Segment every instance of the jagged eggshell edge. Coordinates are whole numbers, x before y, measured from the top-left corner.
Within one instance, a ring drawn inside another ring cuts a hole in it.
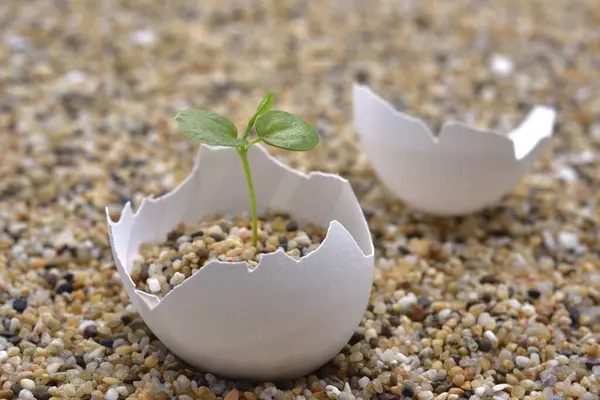
[[[177,188],[158,199],[145,199],[135,214],[127,203],[118,222],[113,222],[107,213],[111,246],[120,277],[134,306],[157,337],[172,351],[187,362],[202,370],[227,377],[260,380],[286,379],[304,375],[323,365],[340,351],[355,331],[368,304],[373,277],[374,251],[370,233],[360,206],[348,181],[336,175],[314,172],[306,175],[285,166],[259,146],[250,147],[249,160],[254,179],[259,214],[269,209],[289,212],[296,218],[328,226],[327,236],[317,250],[299,260],[293,259],[281,251],[264,255],[256,268],[250,271],[245,263],[211,262],[160,300],[156,296],[137,290],[128,273],[132,260],[142,242],[162,240],[181,220],[194,223],[217,213],[239,213],[249,211],[249,200],[242,166],[236,151],[230,148],[201,146],[193,171]]]
[[[461,215],[472,213],[494,204],[514,188],[538,158],[550,140],[556,116],[554,109],[544,106],[535,106],[519,126],[508,134],[477,129],[461,122],[448,122],[443,125],[439,136],[435,136],[424,121],[400,112],[366,86],[355,84],[353,88],[353,107],[354,123],[361,145],[371,162],[376,175],[393,194],[415,209],[442,216]]]

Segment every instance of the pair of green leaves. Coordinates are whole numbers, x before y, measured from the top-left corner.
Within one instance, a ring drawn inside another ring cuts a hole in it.
[[[270,110],[274,103],[274,93],[269,93],[260,103],[255,113],[250,120],[243,136],[238,138],[238,132],[236,127],[230,120],[211,111],[194,109],[178,112],[174,118],[178,130],[188,137],[202,142],[208,145],[244,148],[251,144],[247,138],[253,126],[255,126],[257,136],[268,145],[292,151],[308,151],[316,147],[319,141],[318,134],[309,124],[297,116],[290,113],[278,110]]]

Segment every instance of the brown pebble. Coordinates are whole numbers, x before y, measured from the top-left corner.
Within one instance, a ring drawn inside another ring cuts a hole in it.
[[[496,284],[500,282],[498,279],[499,278],[495,275],[485,275],[480,279],[480,283],[483,284]]]
[[[225,396],[224,400],[238,400],[239,398],[239,391],[235,388],[234,388]]]
[[[154,395],[154,400],[169,400],[169,394],[166,392],[159,392]]]
[[[10,390],[0,390],[0,399],[12,400],[13,398],[13,392]]]
[[[197,249],[195,253],[198,257],[199,258],[198,265],[202,265],[208,258],[210,253],[209,252],[208,250],[204,248],[199,248],[201,249]]]
[[[128,375],[123,379],[123,383],[128,384],[132,384],[137,381],[140,380],[139,376],[135,375]]]
[[[452,379],[453,384],[457,386],[461,386],[464,384],[465,380],[465,376],[461,374],[457,374],[459,375],[454,376],[453,381]]]
[[[44,267],[45,265],[45,263],[43,259],[39,258],[32,258],[30,261],[29,265],[31,269],[36,270],[38,270]]]
[[[205,400],[212,400],[216,399],[216,395],[209,388],[205,386],[202,386],[195,390],[195,393],[200,399]]]
[[[245,391],[243,397],[247,400],[256,400],[259,398],[258,395],[253,392],[247,391]]]

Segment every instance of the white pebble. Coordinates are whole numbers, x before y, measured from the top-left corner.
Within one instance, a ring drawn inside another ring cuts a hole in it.
[[[368,384],[370,381],[370,379],[368,377],[364,376],[359,379],[358,384],[360,388],[365,388]]]
[[[421,391],[418,395],[418,399],[421,400],[428,400],[433,399],[434,396],[432,392],[430,391]]]
[[[512,387],[511,385],[507,384],[498,384],[494,386],[493,386],[492,390],[495,392],[498,392],[508,388]]]
[[[213,225],[215,226],[211,226],[206,232],[207,236],[208,235],[214,234],[219,235],[223,233],[222,228],[218,225]]]
[[[28,390],[33,390],[35,387],[35,382],[30,379],[24,378],[26,379],[21,379],[19,383],[20,383],[21,387]]]
[[[521,303],[516,299],[511,299],[508,301],[508,305],[512,308],[516,310],[520,310],[521,308]]]
[[[21,36],[14,35],[10,35],[6,40],[13,51],[17,52],[21,52],[25,51],[28,47],[29,43],[28,39]]]
[[[176,286],[180,284],[185,280],[185,276],[183,273],[177,272],[176,272],[170,280],[170,284],[173,286]]]
[[[410,359],[403,354],[399,352],[394,355],[395,360],[399,362],[404,364],[408,364],[410,361]]]
[[[59,369],[61,365],[58,363],[51,363],[46,367],[46,371],[50,374],[55,374]]]
[[[543,398],[546,399],[553,399],[554,397],[554,392],[553,388],[549,387],[546,387],[543,391]]]
[[[515,360],[516,364],[519,368],[527,368],[531,365],[531,361],[528,357],[522,356],[517,356]]]
[[[499,341],[497,337],[493,332],[488,330],[484,332],[484,337],[488,338],[493,344],[497,344]]]
[[[368,341],[372,338],[376,338],[377,337],[377,333],[375,329],[371,328],[370,328],[366,330],[364,336],[365,336],[365,340]]]
[[[376,303],[375,303],[373,311],[375,314],[382,315],[386,313],[387,308],[384,302],[378,302]]]
[[[128,397],[129,393],[128,388],[125,386],[119,386],[117,387],[116,388],[117,391],[121,396]]]
[[[311,243],[311,241],[309,237],[305,235],[301,235],[294,238],[294,239],[298,245],[303,246],[309,246]]]
[[[272,387],[268,387],[263,390],[259,397],[260,397],[261,400],[269,400],[273,398],[277,392],[277,389],[278,388],[270,386]]]
[[[327,396],[332,399],[337,399],[340,394],[340,390],[336,387],[332,385],[327,385],[325,389]]]
[[[84,330],[89,326],[96,325],[96,322],[92,320],[85,319],[81,321],[77,329],[82,331]]]
[[[558,236],[558,240],[560,244],[560,245],[567,249],[574,249],[578,247],[580,243],[578,235],[574,233],[563,231],[561,231]]]
[[[343,391],[347,393],[351,393],[352,392],[349,382],[345,382],[344,389]]]
[[[410,266],[415,266],[419,260],[419,256],[418,256],[414,254],[408,254],[404,257],[404,261]]]
[[[397,303],[400,308],[402,311],[406,311],[416,304],[417,304],[418,300],[415,294],[413,293],[409,293],[409,294],[401,298]]]
[[[523,304],[521,311],[528,317],[533,316],[536,312],[535,306],[534,306],[531,304],[525,304],[524,306]]]
[[[179,385],[183,392],[184,391],[190,388],[190,384],[191,384],[190,380],[184,375],[179,375],[176,381]]]
[[[479,315],[477,323],[482,326],[484,326],[491,322],[492,320],[492,318],[489,313],[485,312],[484,312]]]
[[[86,78],[86,74],[84,72],[77,70],[73,70],[68,72],[61,78],[68,84],[76,84],[84,82]]]
[[[180,244],[179,243],[178,252],[181,253],[187,253],[191,252],[193,248],[191,243],[189,242],[185,242]]]
[[[394,359],[394,355],[391,349],[386,349],[383,353],[381,357],[381,360],[386,363],[389,363],[393,361]]]
[[[506,57],[502,55],[497,54],[493,55],[490,61],[490,66],[493,72],[499,75],[503,76],[507,76],[511,74],[514,69],[514,65],[513,61]]]
[[[287,250],[289,251],[297,248],[297,242],[294,240],[289,240],[287,243]]]
[[[149,287],[152,293],[156,293],[160,291],[160,286],[161,286],[157,278],[149,278],[147,281]]]
[[[438,320],[442,323],[446,321],[451,314],[452,310],[447,308],[439,311],[437,315],[438,316]]]
[[[119,395],[118,391],[114,388],[110,388],[106,393],[105,396],[105,400],[117,400],[119,396]]]
[[[188,243],[192,241],[192,239],[190,236],[186,235],[181,235],[183,236],[178,237],[176,241],[176,244],[179,245],[184,243]]]
[[[35,398],[33,394],[30,390],[26,389],[22,389],[19,393],[19,399],[22,400],[35,400]]]
[[[562,165],[564,166],[557,166],[556,169],[557,169],[556,176],[560,179],[567,182],[573,182],[577,180],[578,179],[578,175],[575,169],[569,166],[568,166]]]
[[[2,363],[6,361],[9,357],[7,351],[3,350],[1,351],[0,352],[0,363]]]
[[[143,46],[145,45],[149,45],[155,42],[156,38],[156,35],[154,31],[149,29],[140,29],[142,30],[137,30],[132,33],[130,37],[131,41],[135,44]]]

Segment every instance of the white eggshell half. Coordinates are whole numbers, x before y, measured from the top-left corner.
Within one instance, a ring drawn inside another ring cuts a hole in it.
[[[460,122],[449,122],[444,125],[439,136],[434,136],[424,121],[407,115],[397,110],[365,86],[355,84],[353,91],[353,104],[354,122],[362,147],[370,159],[375,173],[391,192],[413,208],[430,213],[444,216],[469,214],[494,204],[511,191],[529,170],[548,142],[552,134],[556,113],[551,107],[535,106],[522,123],[512,132],[505,134],[477,129]]]
[[[368,304],[374,271],[374,250],[369,230],[360,206],[348,181],[338,176],[316,172],[306,175],[286,167],[259,146],[250,147],[249,160],[254,180],[259,215],[269,209],[289,212],[295,218],[316,223],[328,228],[327,236],[317,250],[297,261],[281,251],[264,255],[255,270],[249,270],[246,263],[211,262],[161,299],[136,289],[128,273],[141,242],[160,241],[181,221],[196,223],[217,213],[241,213],[249,211],[249,198],[242,165],[235,149],[231,148],[201,146],[193,171],[176,189],[160,198],[144,200],[136,214],[127,203],[118,222],[113,222],[107,214],[111,246],[119,274],[131,301],[155,335],[176,355],[199,369],[226,377],[259,380],[294,378],[311,372],[326,363],[342,349],[357,328]]]

